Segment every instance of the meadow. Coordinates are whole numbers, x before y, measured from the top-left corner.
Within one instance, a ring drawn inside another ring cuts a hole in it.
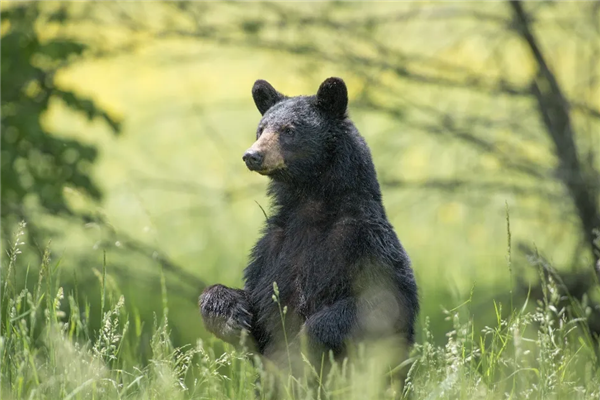
[[[169,320],[169,296],[163,274],[160,279],[162,309],[154,314],[152,321],[142,320],[135,304],[126,308],[127,298],[108,285],[107,264],[103,265],[95,288],[100,294],[101,319],[98,332],[90,330],[90,303],[78,303],[77,289],[69,293],[60,285],[61,259],[55,261],[47,249],[37,276],[27,268],[25,281],[35,282],[32,291],[18,286],[10,278],[4,280],[2,300],[9,310],[2,322],[5,334],[0,344],[3,399],[232,399],[271,398],[273,387],[260,357],[226,344],[224,351],[218,351],[213,340],[204,340],[178,347],[173,345]],[[600,397],[600,374],[597,368],[597,345],[584,322],[590,308],[572,299],[565,304],[551,275],[545,275],[547,267],[542,259],[534,260],[545,284],[543,298],[533,304],[512,305],[493,302],[495,323],[476,331],[470,297],[465,303],[443,313],[453,328],[445,334],[444,345],[437,345],[431,332],[429,315],[422,318],[421,337],[408,359],[389,371],[381,362],[383,354],[361,352],[323,374],[323,370],[306,362],[304,376],[284,376],[285,399],[505,399],[592,399]],[[8,252],[8,273],[19,267],[22,240],[26,226],[22,223]],[[389,389],[395,369],[406,369],[407,379],[401,392]],[[144,336],[141,329],[150,324],[150,335]],[[145,354],[141,350],[147,346],[150,351]]]

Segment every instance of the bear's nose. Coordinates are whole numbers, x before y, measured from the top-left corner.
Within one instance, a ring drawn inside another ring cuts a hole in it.
[[[249,169],[253,171],[256,170],[260,169],[261,166],[263,161],[263,155],[259,152],[253,150],[249,150],[243,155],[242,159],[246,164]]]

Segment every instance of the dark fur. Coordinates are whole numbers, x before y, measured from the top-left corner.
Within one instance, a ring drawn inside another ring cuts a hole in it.
[[[419,308],[417,290],[409,259],[386,216],[374,167],[368,147],[346,114],[347,98],[346,86],[340,78],[330,78],[322,84],[316,96],[284,97],[265,81],[257,81],[253,89],[253,96],[260,112],[264,115],[257,130],[257,138],[264,128],[278,129],[280,150],[285,161],[285,168],[272,172],[268,192],[272,199],[272,209],[262,235],[252,251],[250,262],[245,271],[245,287],[243,291],[218,285],[207,288],[200,299],[202,316],[208,329],[225,340],[235,341],[234,332],[249,326],[250,337],[258,352],[268,358],[284,349],[282,325],[278,306],[273,299],[273,281],[278,283],[281,307],[288,306],[285,321],[288,338],[293,339],[301,332],[305,333],[311,349],[332,350],[338,356],[345,354],[347,342],[373,336],[396,336],[409,345],[413,343],[415,319]]]

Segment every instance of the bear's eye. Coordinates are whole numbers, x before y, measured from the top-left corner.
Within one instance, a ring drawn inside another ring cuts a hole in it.
[[[260,137],[263,132],[264,128],[265,127],[259,127],[258,131],[257,129],[257,133],[256,135],[257,139]]]
[[[291,127],[287,126],[282,129],[281,133],[287,136],[292,136],[294,132],[294,131]]]

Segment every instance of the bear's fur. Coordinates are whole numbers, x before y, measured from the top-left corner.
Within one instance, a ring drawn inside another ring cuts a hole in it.
[[[330,349],[336,357],[345,356],[348,343],[370,338],[394,337],[408,347],[413,343],[415,319],[419,308],[417,288],[408,256],[387,219],[371,155],[366,143],[347,115],[347,91],[345,83],[340,78],[329,78],[322,83],[316,96],[287,97],[276,91],[267,81],[258,80],[251,91],[256,105],[263,116],[258,126],[256,143],[245,153],[244,160],[249,168],[270,177],[268,192],[272,200],[271,211],[261,237],[253,248],[249,264],[245,270],[245,286],[243,290],[217,285],[207,288],[200,297],[200,308],[207,329],[224,340],[234,343],[240,340],[241,330],[247,330],[250,343],[257,352],[269,359],[275,359],[286,349],[280,308],[287,307],[284,319],[287,338],[290,342],[303,335],[313,355]],[[278,288],[278,305],[274,298],[274,281]]]

